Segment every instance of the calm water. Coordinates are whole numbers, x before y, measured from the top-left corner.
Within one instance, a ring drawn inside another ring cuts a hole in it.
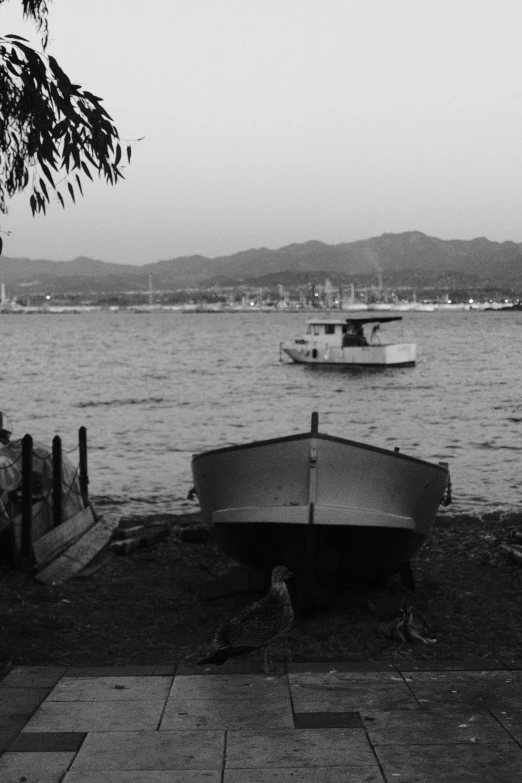
[[[221,446],[309,430],[311,411],[318,410],[321,431],[389,448],[399,446],[404,453],[430,460],[449,462],[452,477],[455,513],[515,509],[522,504],[522,406],[519,383],[522,376],[522,312],[405,313],[397,333],[418,343],[417,367],[383,371],[332,371],[279,362],[278,342],[301,333],[308,314],[266,313],[205,314],[104,312],[81,315],[2,316],[0,322],[4,360],[0,404],[14,438],[28,433],[49,446],[55,433],[61,434],[66,450],[75,450],[78,428],[84,424],[88,430],[90,490],[94,500],[118,505],[122,514],[198,509],[185,499],[192,484],[189,462],[193,453]]]

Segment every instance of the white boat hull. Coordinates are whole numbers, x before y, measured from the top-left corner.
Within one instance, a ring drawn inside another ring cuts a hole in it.
[[[346,582],[394,571],[409,560],[430,533],[437,510],[444,496],[449,476],[446,467],[374,447],[312,431],[308,433],[220,449],[197,455],[193,458],[192,469],[203,520],[212,524],[217,539],[225,551],[241,562],[265,569],[284,564],[295,570],[303,569],[311,556],[318,569],[323,562]]]
[[[380,367],[387,366],[414,366],[416,359],[416,345],[411,343],[342,347],[333,346],[318,342],[303,344],[297,342],[281,343],[280,348],[294,363],[339,365],[354,366],[376,366]]]

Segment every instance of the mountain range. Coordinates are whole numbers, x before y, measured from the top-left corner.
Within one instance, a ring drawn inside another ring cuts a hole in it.
[[[264,248],[246,250],[232,255],[209,258],[199,255],[179,257],[138,266],[112,263],[80,256],[68,262],[36,259],[0,257],[0,279],[12,290],[32,292],[51,290],[55,292],[86,292],[145,291],[151,283],[155,291],[220,286],[271,286],[279,283],[287,286],[323,282],[327,275],[333,284],[353,283],[357,285],[377,284],[380,278],[385,286],[496,288],[522,290],[522,244],[509,241],[498,243],[482,237],[470,240],[443,240],[414,231],[397,234],[387,233],[380,236],[354,242],[332,245],[317,241],[289,245],[275,250]]]

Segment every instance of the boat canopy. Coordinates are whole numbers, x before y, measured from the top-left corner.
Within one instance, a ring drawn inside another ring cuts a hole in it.
[[[394,315],[370,315],[365,312],[351,314],[350,317],[343,319],[311,319],[307,321],[307,324],[318,325],[343,325],[347,323],[367,324],[368,323],[397,321],[402,320],[402,316]]]

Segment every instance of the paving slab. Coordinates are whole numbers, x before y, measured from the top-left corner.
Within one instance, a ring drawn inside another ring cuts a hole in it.
[[[102,780],[99,771],[77,770],[71,769],[64,778],[62,783],[222,783],[222,773],[218,770],[192,770],[158,771],[154,770],[140,771],[125,770],[121,771],[104,771]]]
[[[514,659],[504,659],[502,662],[508,669],[513,670],[522,670],[522,658],[516,658]]]
[[[500,709],[516,709],[522,702],[522,672],[506,671],[471,671],[415,672],[405,673],[405,679],[423,709],[448,711],[448,709],[467,710],[495,708]]]
[[[467,742],[494,743],[510,743],[515,742],[507,730],[489,712],[414,713],[403,711],[401,713],[385,711],[363,711],[362,716],[364,725],[374,746],[388,745],[435,744],[441,745]]]
[[[455,662],[356,665],[351,662],[302,662],[288,665],[288,672],[267,676],[249,663],[205,670],[171,664],[156,666],[96,667],[15,667],[0,684],[0,783],[91,783],[281,783],[382,783],[397,780],[401,783],[511,783],[522,778],[522,670],[513,659],[491,670],[489,662],[479,668]]]
[[[499,710],[493,709],[491,710],[494,716],[522,747],[522,704],[520,704],[518,710]]]
[[[38,752],[31,753],[23,752],[6,752],[0,758],[0,780],[4,783],[42,783],[61,783],[63,776],[73,760],[74,752],[58,752],[54,753]]]
[[[359,712],[306,712],[302,713],[294,712],[294,728],[322,729],[337,728],[364,728]]]
[[[342,687],[346,684],[352,683],[371,684],[404,684],[404,677],[394,668],[388,669],[384,671],[371,669],[365,670],[355,670],[335,666],[331,666],[323,669],[300,669],[295,671],[289,670],[288,678],[291,683],[302,682],[313,682],[322,683],[325,688],[330,684],[332,688]]]
[[[104,777],[107,771],[142,770],[152,770],[161,771],[187,769],[220,770],[223,765],[225,738],[225,731],[145,731],[141,732],[114,732],[90,733],[79,751],[71,768],[71,772],[81,770],[103,772]]]
[[[176,676],[196,675],[213,676],[247,674],[253,674],[257,675],[264,674],[262,655],[260,655],[258,660],[243,660],[231,659],[219,665],[209,664],[202,666],[195,663],[181,662],[176,670]],[[270,675],[279,676],[286,674],[286,669],[285,664],[274,662],[269,659],[268,663]]]
[[[53,688],[67,672],[68,667],[22,666],[24,667],[16,667],[7,674],[2,681],[2,687],[16,688],[18,687],[25,688]]]
[[[170,698],[188,699],[192,700],[199,699],[251,699],[283,697],[288,695],[288,681],[286,676],[267,676],[263,674],[230,674],[213,677],[200,675],[187,675],[175,678],[171,689]]]
[[[91,702],[44,702],[25,726],[24,731],[37,732],[61,732],[65,731],[82,732],[100,731],[113,732],[123,731],[154,730],[158,727],[164,705],[163,700],[150,701]]]
[[[162,676],[173,676],[176,671],[176,663],[165,663],[167,664],[143,665],[96,666],[90,666],[68,667],[67,675],[73,677],[109,677],[132,676],[139,677]]]
[[[255,699],[255,703],[250,699],[198,699],[194,700],[178,699],[169,699],[166,706],[160,726],[160,730],[179,730],[190,729],[195,730],[209,728],[259,729],[266,728],[294,728],[294,723],[289,694]]]
[[[229,731],[227,735],[227,745],[225,769],[232,769],[296,767],[355,767],[378,768],[374,754],[363,729],[339,729],[321,730],[293,729],[295,730],[247,731]]]
[[[376,746],[376,752],[388,781],[396,780],[401,783],[512,783],[522,780],[522,749],[516,744],[498,744],[463,743],[443,745],[420,745]]]
[[[46,697],[49,692],[49,688],[43,688],[7,687],[2,684],[0,687],[0,716],[19,715],[23,714],[30,715],[35,710]]]
[[[308,672],[315,673],[328,672],[332,670],[341,672],[364,673],[368,673],[373,672],[381,674],[385,672],[397,673],[398,668],[396,664],[367,661],[357,662],[327,661],[329,662],[291,662],[286,664],[286,668],[289,673],[297,673]]]
[[[27,715],[23,714],[12,714],[8,715],[0,715],[0,734],[5,733],[9,733],[13,731],[20,731],[27,722]]]
[[[81,746],[86,736],[86,732],[21,732],[11,743],[9,747],[9,752],[77,752]]]
[[[224,783],[319,783],[369,783],[385,783],[384,779],[377,768],[359,766],[350,768],[342,767],[285,768],[269,769],[253,769],[225,770],[223,779]]]
[[[0,716],[0,754],[5,751],[23,728],[28,719],[28,715],[9,715],[7,716]]]
[[[156,676],[142,677],[130,676],[86,678],[72,677],[67,676],[62,679],[47,697],[46,702],[65,701],[69,702],[78,701],[152,701],[164,699],[168,696],[172,683],[173,677],[160,677]]]
[[[302,673],[288,674],[294,709],[297,712],[333,712],[337,711],[348,712],[363,709],[381,709],[420,710],[419,706],[403,678],[398,673],[376,673],[372,672],[360,673],[331,671],[327,673]]]
[[[396,669],[401,672],[424,671],[472,671],[495,670],[502,670],[509,667],[500,661],[485,659],[487,660],[469,661],[454,661],[440,660],[421,662],[396,662]]]

